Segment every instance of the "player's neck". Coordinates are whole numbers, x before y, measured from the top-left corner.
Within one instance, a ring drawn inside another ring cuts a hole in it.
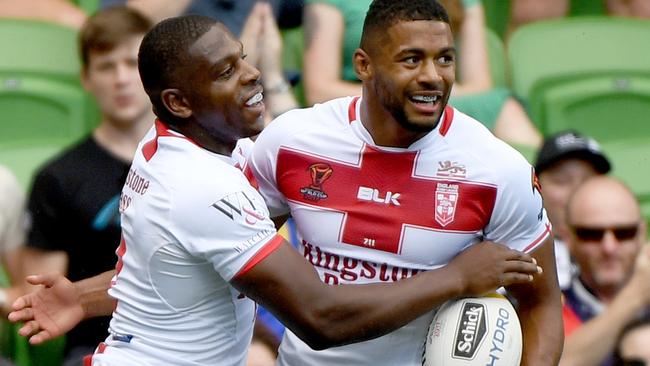
[[[384,108],[378,101],[365,97],[361,99],[360,114],[360,118],[361,122],[371,136],[374,142],[377,146],[407,148],[429,132],[420,132],[407,130],[396,121],[389,111]]]
[[[195,122],[187,122],[176,125],[174,124],[169,124],[170,128],[180,133],[191,140],[196,144],[205,149],[214,153],[230,157],[236,145],[237,141],[236,139],[228,138],[224,137],[221,139],[215,137],[203,129]]]

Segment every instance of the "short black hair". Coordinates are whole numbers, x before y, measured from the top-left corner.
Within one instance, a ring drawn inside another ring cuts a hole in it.
[[[159,23],[146,34],[139,48],[138,65],[140,75],[144,88],[150,99],[157,116],[169,123],[174,119],[164,106],[161,99],[161,91],[170,88],[178,88],[185,76],[176,74],[182,65],[188,61],[188,50],[190,46],[211,28],[218,23],[215,19],[206,16],[196,15],[188,15],[179,17],[169,18]]]
[[[367,47],[371,45],[370,40],[375,34],[383,34],[388,28],[401,21],[410,21],[427,20],[442,21],[449,24],[449,18],[446,10],[437,0],[407,0],[403,1],[387,0],[374,0],[370,5],[365,18],[361,39],[360,47],[368,51]]]

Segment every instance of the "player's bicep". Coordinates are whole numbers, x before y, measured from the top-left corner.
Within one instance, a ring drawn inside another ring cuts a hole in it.
[[[307,322],[306,318],[308,314],[305,310],[313,307],[314,296],[327,285],[321,282],[314,268],[287,242],[283,240],[277,248],[262,260],[246,271],[235,276],[231,281],[232,285],[247,296],[260,304],[270,311],[287,326],[294,329],[299,324]]]
[[[550,236],[550,224],[543,206],[542,199],[534,172],[531,166],[524,162],[515,162],[511,168],[504,174],[508,177],[500,186],[493,214],[485,232],[486,238],[492,241],[503,243],[514,249],[527,252],[533,251],[545,241]]]
[[[553,236],[548,236],[536,249],[529,254],[536,260],[538,265],[542,268],[543,272],[534,276],[534,280],[529,283],[509,286],[507,289],[521,304],[529,302],[541,301],[546,299],[550,299],[554,296],[559,296],[559,286],[557,282],[557,275],[555,258]]]

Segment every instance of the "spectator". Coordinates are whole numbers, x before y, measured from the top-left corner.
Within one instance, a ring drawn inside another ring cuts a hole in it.
[[[614,366],[643,366],[650,365],[650,339],[650,313],[646,312],[644,316],[640,317],[626,326],[621,333],[619,337],[614,358]]]
[[[509,32],[515,31],[518,27],[538,21],[560,18],[572,15],[605,15],[645,19],[650,18],[650,1],[646,0],[548,0],[541,2],[537,0],[512,0],[511,5],[509,27]],[[586,7],[589,10],[580,12],[575,10]],[[596,4],[597,1],[602,2]]]
[[[0,17],[9,18],[30,19],[51,22],[76,29],[80,28],[87,17],[83,10],[76,6],[71,1],[63,0],[4,0],[0,2]]]
[[[526,114],[523,108],[510,94],[506,89],[493,89],[488,60],[483,7],[479,1],[465,0],[450,0],[441,2],[450,12],[452,30],[459,45],[458,80],[454,86],[450,103],[483,123],[499,137],[509,142],[537,146],[541,143],[541,136]],[[352,56],[359,45],[364,16],[371,0],[350,1],[342,0],[308,0],[304,11],[305,47],[303,67],[305,91],[308,104],[318,103],[337,97],[361,94],[361,86],[352,64]]]
[[[296,108],[298,105],[284,76],[282,67],[281,52],[276,51],[282,47],[282,40],[276,21],[282,12],[282,18],[289,18],[303,2],[296,0],[274,0],[268,1],[246,0],[225,0],[219,1],[193,0],[103,0],[103,5],[114,4],[126,4],[146,15],[155,23],[163,19],[187,13],[199,14],[209,16],[218,20],[225,24],[232,33],[238,36],[243,45],[249,63],[256,66],[263,74],[262,84],[265,89],[265,101],[268,111],[266,118],[268,123],[274,117],[290,109]]]
[[[28,202],[28,211],[32,219],[27,244],[29,249],[25,257],[25,268],[31,273],[55,272],[67,273],[70,278],[81,279],[114,268],[116,259],[115,252],[120,239],[119,215],[118,210],[119,196],[138,142],[150,127],[153,119],[150,102],[142,86],[137,69],[137,55],[139,44],[151,25],[148,19],[127,7],[116,7],[99,12],[90,18],[81,29],[79,38],[82,64],[82,84],[97,100],[101,113],[101,122],[89,137],[66,150],[37,173]],[[109,317],[83,322],[68,333],[65,349],[65,365],[81,365],[80,357],[93,351],[97,343],[105,338]]]
[[[631,191],[621,181],[605,175],[591,178],[578,187],[569,200],[567,207],[567,221],[570,234],[566,240],[572,257],[579,268],[579,272],[573,279],[569,288],[563,291],[565,300],[564,306],[565,344],[560,365],[610,365],[617,338],[622,329],[650,304],[650,246],[642,247],[646,236],[645,222],[641,218],[639,205]]]
[[[541,186],[546,210],[553,227],[555,242],[555,250],[560,287],[565,288],[569,285],[571,274],[571,263],[568,251],[564,242],[569,234],[565,220],[565,211],[567,202],[571,193],[583,182],[590,177],[609,172],[610,168],[610,163],[595,140],[584,136],[575,131],[563,131],[547,137],[537,155],[535,168]]]

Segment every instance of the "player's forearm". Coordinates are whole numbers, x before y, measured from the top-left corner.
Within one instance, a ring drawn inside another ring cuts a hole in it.
[[[508,291],[516,298],[518,306],[517,310],[522,328],[523,342],[523,351],[521,365],[527,366],[540,365],[557,365],[561,357],[564,339],[562,313],[561,293],[559,289],[555,264],[554,246],[553,239],[549,237],[532,255],[543,269],[543,273],[535,278],[530,284],[517,284],[507,287]]]
[[[90,278],[75,282],[74,285],[79,297],[80,303],[84,311],[84,318],[86,319],[101,316],[106,316],[111,315],[117,302],[107,294],[110,287],[112,278],[115,274],[115,270],[111,270]]]
[[[567,366],[577,366],[581,365],[588,366],[600,364],[607,356],[613,352],[618,335],[624,326],[631,321],[638,312],[642,309],[644,304],[639,295],[626,288],[621,293],[606,309],[605,311],[584,324],[567,337],[560,365]]]
[[[307,319],[295,333],[316,349],[328,348],[375,338],[399,328],[448,300],[460,297],[463,291],[459,277],[448,268],[444,267],[437,270],[428,272],[391,284],[375,284],[344,286],[329,286],[329,291],[319,293],[311,299],[311,306],[302,306],[303,312],[309,312],[300,318]]]
[[[553,299],[549,299],[546,301],[541,301],[536,304],[530,304],[524,303],[519,305],[518,312],[522,328],[523,340],[523,350],[521,366],[544,365],[557,365],[562,354],[563,342],[563,325],[561,313],[561,301]]]

